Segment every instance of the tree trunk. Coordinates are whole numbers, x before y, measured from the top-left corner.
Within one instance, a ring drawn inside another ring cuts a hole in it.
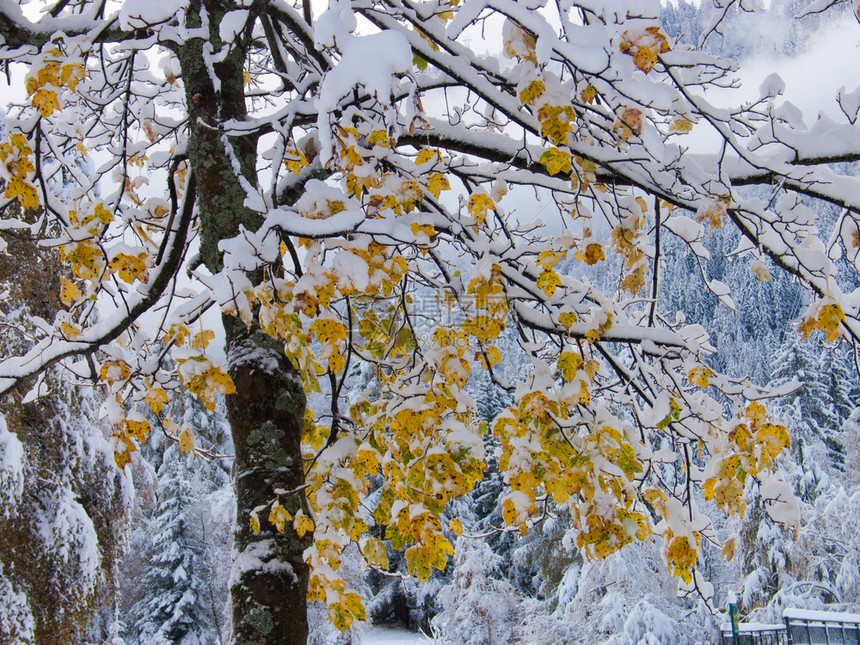
[[[304,480],[300,448],[305,401],[301,380],[285,356],[281,345],[258,330],[248,330],[239,320],[225,319],[228,335],[230,373],[238,392],[227,399],[227,410],[235,446],[235,488],[237,499],[237,526],[234,533],[235,560],[231,582],[234,640],[236,644],[264,644],[305,645],[308,635],[306,601],[308,582],[308,567],[301,555],[310,544],[310,533],[301,540],[289,524],[281,535],[262,517],[260,533],[255,535],[250,526],[248,512],[271,501],[273,488],[293,490],[301,486]],[[299,511],[302,493],[280,499],[282,503],[292,515]],[[265,362],[278,369],[260,367]]]
[[[308,568],[301,555],[310,543],[310,535],[301,540],[289,524],[281,535],[266,520],[268,513],[264,511],[258,535],[250,527],[250,511],[271,501],[274,489],[297,490],[304,482],[300,444],[306,398],[299,377],[284,354],[283,345],[264,334],[255,323],[249,327],[237,319],[224,316],[229,371],[237,392],[227,398],[227,411],[235,448],[234,481],[237,503],[237,525],[234,531],[234,561],[231,585],[234,645],[305,645],[308,637],[307,602]],[[220,87],[216,87],[204,57],[204,40],[190,40],[178,50],[189,117],[188,156],[197,187],[197,206],[201,235],[201,259],[212,274],[223,268],[217,242],[238,235],[240,224],[253,231],[262,224],[262,216],[244,206],[246,194],[235,175],[231,155],[252,187],[256,185],[256,136],[224,138],[218,127],[223,121],[246,118],[243,69],[245,51],[237,44],[224,60],[211,66]],[[220,50],[219,24],[224,12],[240,7],[224,0],[191,1],[186,26],[199,28],[201,10],[208,14],[212,51]],[[293,515],[303,503],[303,492],[279,500]]]

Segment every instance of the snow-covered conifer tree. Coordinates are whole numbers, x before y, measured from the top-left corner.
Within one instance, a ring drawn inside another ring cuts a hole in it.
[[[205,596],[205,583],[199,560],[200,552],[206,546],[197,540],[191,512],[196,503],[186,469],[184,456],[176,445],[170,445],[166,451],[158,475],[157,503],[148,528],[150,537],[148,568],[140,583],[146,594],[133,609],[135,623],[132,631],[139,645],[207,645],[220,642],[220,636],[213,628],[210,615],[204,610]]]

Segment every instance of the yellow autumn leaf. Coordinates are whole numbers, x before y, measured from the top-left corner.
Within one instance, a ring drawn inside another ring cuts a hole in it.
[[[147,421],[143,420],[126,419],[125,424],[127,434],[136,439],[142,443],[146,441],[148,435],[151,431],[151,426]]]
[[[580,93],[580,97],[584,103],[588,104],[592,104],[598,96],[597,90],[593,85],[589,85]]]
[[[362,552],[368,564],[387,570],[389,566],[389,561],[386,549],[383,542],[376,538],[366,538],[362,547]]]
[[[427,236],[431,242],[435,240],[436,236],[436,232],[433,226],[428,224],[419,224],[418,222],[414,222],[410,225],[410,229],[413,234],[417,236],[422,234]]]
[[[71,323],[65,321],[60,323],[60,329],[63,335],[69,340],[75,340],[81,336],[81,332],[80,328]]]
[[[120,381],[125,381],[131,375],[131,368],[126,362],[120,359],[115,359],[103,362],[100,371],[100,380],[105,381],[110,384]]]
[[[710,226],[710,232],[713,232],[713,230],[722,228],[722,220],[727,213],[726,204],[720,200],[710,200],[697,210],[695,218],[697,222],[709,222]]]
[[[167,404],[169,400],[167,393],[161,387],[156,387],[148,390],[145,396],[145,402],[152,410],[155,414],[159,414],[165,404]]]
[[[548,298],[551,298],[555,292],[557,287],[561,284],[560,278],[556,272],[552,270],[545,270],[539,276],[536,283],[538,288],[539,288],[545,293]]]
[[[116,439],[116,444],[114,448],[114,460],[118,468],[122,471],[132,460],[131,454],[136,452],[137,448],[133,441],[123,433],[117,432],[112,435],[112,439]]]
[[[841,323],[845,320],[845,316],[841,307],[837,304],[829,304],[823,306],[818,315],[818,321],[817,328],[823,331],[828,341],[833,341],[841,335]]]
[[[721,553],[722,556],[726,561],[731,562],[734,556],[736,548],[736,538],[730,538],[725,541]]]
[[[31,184],[16,177],[13,177],[8,180],[4,194],[4,198],[16,198],[24,209],[34,210],[38,208],[39,203],[37,191]]]
[[[251,529],[255,535],[260,534],[260,522],[259,518],[256,513],[252,512],[250,514],[249,521]]]
[[[123,253],[117,253],[109,263],[109,267],[112,272],[116,272],[121,279],[129,284],[138,279],[144,282],[148,279],[148,272],[146,262],[148,256],[145,252],[137,255],[131,255]]]
[[[286,150],[284,154],[284,163],[288,170],[289,170],[298,176],[300,173],[302,168],[310,164],[303,151],[293,148],[292,149]]]
[[[583,366],[583,359],[578,353],[568,352],[562,352],[558,360],[558,369],[560,370],[565,381],[570,382],[573,380],[577,372]]]
[[[54,111],[59,110],[59,105],[56,93],[51,90],[42,88],[36,91],[33,95],[31,103],[32,107],[36,107],[44,119],[52,115]]]
[[[464,532],[464,528],[460,519],[456,518],[452,518],[449,523],[449,528],[454,534],[458,536],[462,536]]]
[[[750,268],[757,278],[761,281],[771,280],[772,276],[767,266],[763,262],[756,260],[751,263]]]
[[[691,131],[694,125],[692,121],[688,119],[678,117],[673,120],[670,126],[670,132],[677,132],[686,133]]]
[[[558,315],[558,319],[559,323],[568,329],[575,323],[579,320],[575,312],[565,312]]]
[[[521,102],[525,104],[534,104],[535,101],[542,96],[545,90],[545,84],[539,80],[532,80],[525,88],[520,91],[519,96]]]
[[[646,280],[647,268],[645,264],[640,264],[635,270],[626,276],[622,281],[621,287],[634,295],[638,293],[645,284]]]
[[[192,341],[192,348],[206,349],[208,345],[215,337],[215,332],[207,329],[194,334]]]
[[[489,210],[495,209],[495,204],[489,196],[483,193],[473,193],[470,197],[468,204],[468,212],[474,217],[478,223],[483,223]]]
[[[60,84],[68,87],[71,91],[75,92],[78,82],[84,79],[85,75],[85,70],[83,65],[76,63],[68,63],[63,65],[62,66],[60,76]]]
[[[388,134],[385,130],[377,130],[372,132],[368,138],[368,143],[370,146],[374,146],[378,145],[386,148],[390,148],[391,146]]]
[[[421,165],[431,160],[432,160],[435,156],[438,160],[439,154],[438,150],[430,148],[424,148],[419,151],[416,157],[415,161],[416,165]]]
[[[214,386],[217,391],[223,394],[232,394],[236,392],[235,386],[230,376],[225,372],[219,369],[214,369],[209,373],[214,383]]]
[[[313,532],[314,528],[314,524],[310,517],[304,514],[300,509],[296,514],[296,515],[293,521],[293,528],[297,535],[301,538],[308,532]]]
[[[636,66],[646,74],[650,72],[656,65],[658,61],[658,54],[668,52],[671,48],[666,37],[657,26],[651,26],[644,29],[628,30],[623,33],[619,46],[621,52],[632,57]]]
[[[587,245],[585,250],[579,250],[575,252],[574,256],[576,260],[585,262],[589,265],[594,265],[601,261],[605,260],[605,254],[602,246],[598,243],[591,243]]]
[[[561,173],[569,174],[572,169],[571,161],[572,157],[571,153],[554,147],[546,151],[540,157],[539,162],[545,166],[550,175],[555,175]]]
[[[190,429],[186,427],[179,433],[179,443],[180,449],[185,455],[194,450],[194,442],[195,444],[194,436]]]
[[[650,72],[656,65],[658,61],[657,54],[654,50],[647,46],[638,46],[633,57],[635,65],[640,69],[646,73]]]
[[[63,304],[69,307],[78,302],[83,298],[82,292],[75,283],[61,276],[60,279],[61,284],[60,293],[60,298]]]
[[[269,516],[269,522],[276,527],[279,533],[283,533],[287,523],[292,521],[293,518],[287,509],[278,502],[275,502],[272,506]]]
[[[704,388],[708,387],[710,378],[714,375],[707,367],[697,367],[690,370],[688,374],[689,382],[697,387]]]
[[[434,197],[439,198],[443,190],[450,190],[450,183],[447,177],[441,173],[434,173],[429,177],[427,188]]]
[[[618,131],[618,136],[621,141],[626,141],[633,135],[640,135],[642,131],[642,112],[636,108],[626,108],[623,112],[618,120],[613,124],[613,129]]]

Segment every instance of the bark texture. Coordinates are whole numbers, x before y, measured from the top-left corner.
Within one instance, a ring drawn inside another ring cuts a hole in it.
[[[308,636],[307,609],[308,568],[301,557],[311,538],[300,539],[289,525],[281,535],[266,520],[267,512],[262,512],[261,530],[256,534],[250,527],[250,511],[271,501],[275,487],[290,491],[301,487],[304,479],[300,445],[305,405],[304,389],[281,344],[263,333],[255,323],[249,327],[235,318],[225,317],[228,365],[237,393],[227,398],[227,412],[235,445],[234,482],[237,500],[237,523],[234,534],[235,559],[231,583],[234,645],[305,645]],[[239,43],[223,61],[208,66],[204,53],[221,49],[218,25],[224,13],[240,7],[223,0],[191,1],[187,20],[189,28],[197,28],[209,21],[209,40],[190,40],[178,50],[189,115],[188,156],[198,192],[196,204],[201,234],[201,260],[213,274],[223,267],[217,243],[240,233],[240,225],[255,231],[262,223],[262,215],[245,207],[246,193],[233,169],[237,161],[244,179],[252,186],[256,185],[256,136],[227,137],[220,126],[226,121],[246,118],[243,69],[246,53]],[[281,498],[281,502],[293,515],[305,501],[301,492]]]

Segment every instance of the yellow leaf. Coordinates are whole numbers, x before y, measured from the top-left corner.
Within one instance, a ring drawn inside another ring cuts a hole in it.
[[[368,144],[372,146],[379,145],[386,148],[390,148],[391,147],[389,138],[387,132],[384,130],[377,130],[372,132],[368,139]]]
[[[568,352],[562,352],[558,360],[558,367],[561,371],[563,377],[567,382],[571,382],[574,378],[577,372],[583,364],[583,359],[578,353]]]
[[[584,261],[589,265],[593,265],[600,261],[605,260],[605,254],[602,246],[598,243],[589,243],[584,251],[577,251],[574,255],[575,259],[579,261]]]
[[[709,383],[709,378],[714,375],[708,368],[702,367],[698,367],[691,369],[688,375],[690,383],[697,386],[697,387],[704,388],[708,387]]]
[[[8,181],[4,194],[5,198],[17,198],[23,208],[33,210],[37,208],[39,203],[37,191],[31,184],[16,177],[11,177]]]
[[[501,353],[498,347],[493,346],[485,349],[485,353],[490,365],[490,366],[497,365],[501,363]]]
[[[309,165],[309,163],[304,153],[296,148],[285,150],[284,163],[288,170],[292,171],[295,175],[299,175],[303,167]]]
[[[83,297],[82,293],[76,284],[61,276],[60,279],[61,283],[60,296],[62,303],[68,307],[81,300]]]
[[[828,341],[833,341],[841,335],[841,324],[845,319],[844,313],[840,306],[836,304],[829,304],[822,307],[819,313],[817,328],[824,332]]]
[[[192,344],[192,348],[206,349],[211,340],[215,338],[215,332],[211,330],[204,330],[193,335]]]
[[[572,123],[575,122],[576,115],[571,105],[560,106],[545,105],[538,110],[537,116],[541,123],[541,132],[544,137],[556,145],[561,145],[565,144],[572,129]]]
[[[572,169],[571,162],[572,154],[554,147],[542,154],[539,160],[545,166],[550,175],[555,175],[561,173],[569,174]]]
[[[548,298],[551,298],[555,292],[557,287],[562,283],[557,273],[552,270],[545,270],[539,276],[536,283],[538,288],[539,288],[545,293]]]
[[[413,546],[408,549],[405,554],[407,565],[407,569],[409,573],[417,577],[422,583],[426,583],[432,572],[432,566],[428,562],[418,547]]]
[[[438,157],[439,153],[438,150],[430,148],[422,148],[417,155],[415,161],[416,165],[421,165],[431,160],[435,157],[439,158]]]
[[[252,512],[251,511],[249,520],[250,526],[254,534],[256,535],[260,533],[260,522],[259,518],[256,513]]]
[[[213,381],[214,387],[217,391],[225,395],[232,394],[236,392],[235,386],[230,376],[225,372],[216,368],[209,372],[209,375]]]
[[[447,177],[441,173],[433,173],[428,180],[428,190],[438,199],[443,190],[450,190],[450,183]]]
[[[185,455],[194,450],[194,436],[189,428],[185,428],[180,432],[179,439],[179,443],[180,449]]]
[[[640,69],[646,73],[650,72],[656,65],[658,61],[657,53],[649,47],[645,46],[638,47],[634,56],[634,64]]]
[[[159,414],[163,407],[169,400],[167,393],[161,387],[155,387],[148,390],[144,400],[149,406],[155,414]]]
[[[292,521],[292,516],[285,507],[282,506],[279,502],[275,502],[272,506],[269,516],[269,522],[276,527],[279,533],[283,533],[287,522]]]
[[[679,117],[673,120],[670,127],[670,131],[675,132],[679,132],[686,133],[691,131],[693,127],[693,122],[687,119]]]
[[[710,225],[710,232],[713,232],[713,230],[722,228],[722,220],[727,212],[726,204],[722,201],[718,200],[711,200],[698,209],[695,217],[698,222],[703,222],[708,221]]]
[[[642,131],[642,112],[636,108],[626,108],[619,119],[615,123],[613,128],[619,131],[619,137],[622,141],[626,141],[633,135],[640,135]]]
[[[596,88],[589,84],[580,94],[581,100],[587,104],[593,103],[597,97],[597,92]]]
[[[639,265],[636,269],[625,277],[622,281],[621,287],[632,294],[636,295],[645,284],[647,269],[645,263]]]
[[[34,94],[31,102],[32,106],[38,108],[43,118],[49,117],[55,110],[59,110],[59,105],[56,93],[54,91],[47,89],[39,89]]]
[[[81,330],[76,326],[68,322],[60,322],[60,329],[63,334],[67,339],[71,340],[75,340],[81,336]]]
[[[644,29],[628,30],[623,33],[619,46],[621,52],[633,57],[635,65],[646,74],[652,70],[658,61],[658,54],[667,52],[671,49],[667,39],[658,26],[651,26]]]
[[[111,437],[117,440],[114,450],[114,459],[117,466],[122,471],[127,464],[131,463],[132,459],[131,454],[137,451],[137,448],[132,440],[122,433],[114,433]]]
[[[341,594],[341,602],[346,609],[348,611],[354,616],[356,620],[362,621],[366,620],[365,611],[361,597],[356,593],[352,592]]]
[[[147,254],[144,252],[135,256],[122,253],[117,253],[109,264],[111,271],[116,271],[121,279],[130,284],[139,279],[145,282],[148,277],[148,272],[146,264]]]
[[[339,631],[344,632],[350,627],[357,617],[352,614],[347,608],[343,602],[339,602],[329,606],[328,615],[330,621]]]
[[[362,553],[369,564],[387,570],[389,566],[389,561],[385,545],[379,539],[370,537],[366,539],[362,547]]]
[[[313,532],[314,528],[314,524],[312,520],[299,509],[293,521],[293,528],[298,536],[301,538],[308,532]]]
[[[473,193],[470,197],[468,204],[468,211],[476,220],[479,224],[484,222],[488,210],[496,209],[493,201],[488,195],[481,193]]]
[[[83,65],[75,63],[70,63],[62,65],[60,76],[60,84],[67,86],[70,90],[74,92],[79,81],[85,77],[85,71]]]
[[[142,443],[146,441],[148,435],[151,431],[151,426],[146,420],[134,420],[126,419],[125,423],[126,427],[126,431],[128,435],[136,439]]]
[[[560,324],[568,329],[579,320],[575,312],[566,312],[559,314],[558,319]]]
[[[100,380],[105,381],[110,384],[120,381],[125,381],[131,375],[131,368],[126,362],[120,359],[104,361],[100,369]]]
[[[522,90],[520,91],[519,96],[521,102],[525,104],[533,104],[541,96],[542,96],[545,90],[545,84],[539,80],[533,80]]]
[[[736,548],[736,542],[735,538],[730,538],[725,541],[721,554],[727,561],[731,562],[734,556]]]
[[[457,518],[453,518],[449,523],[449,528],[454,534],[458,536],[463,536],[464,528],[461,521]]]

